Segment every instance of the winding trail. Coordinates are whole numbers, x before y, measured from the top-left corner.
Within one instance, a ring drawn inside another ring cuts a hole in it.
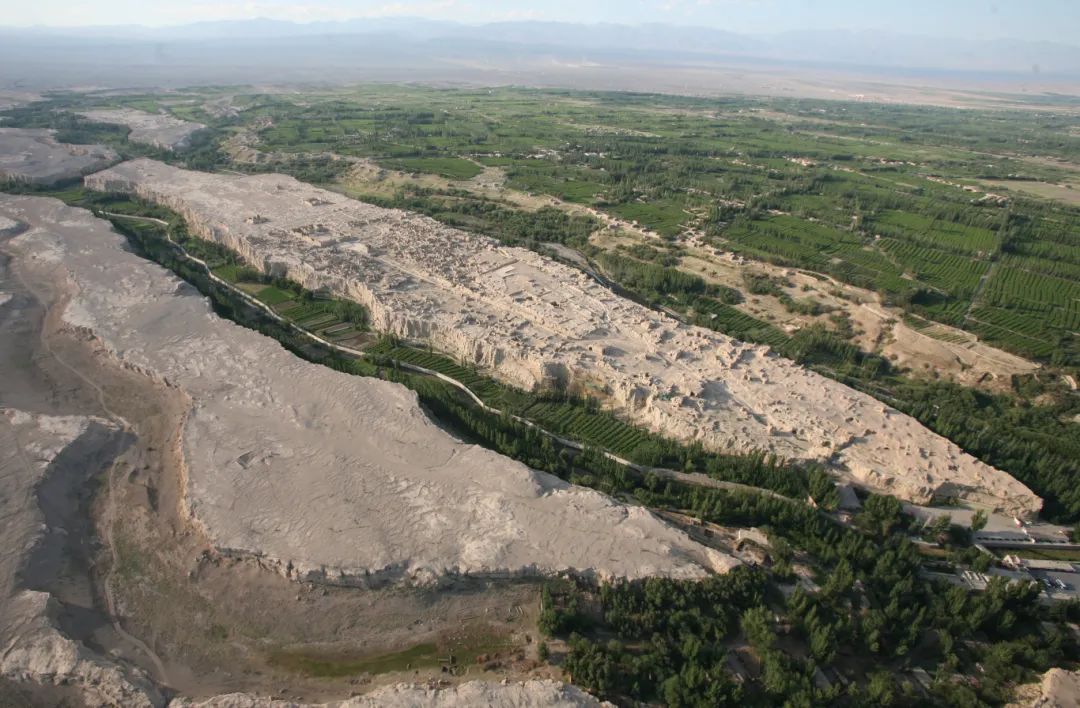
[[[214,283],[227,289],[248,304],[258,309],[278,323],[311,340],[336,352],[359,358],[366,358],[370,356],[367,352],[335,343],[299,326],[253,296],[213,273],[208,263],[190,254],[166,232],[164,237],[185,259],[200,266]],[[613,462],[642,474],[651,474],[677,482],[712,488],[759,493],[786,500],[790,498],[771,490],[729,481],[718,480],[702,473],[692,473],[638,464],[602,449],[601,455]],[[499,416],[506,416],[516,422],[527,426],[548,437],[563,446],[580,452],[586,450],[586,445],[548,430],[528,419],[502,410],[486,403],[464,383],[442,373],[400,360],[391,359],[399,368],[438,379],[460,390],[480,409]],[[158,218],[101,211],[100,214],[110,217],[136,220],[170,227],[169,222]]]
[[[977,305],[979,298],[987,283],[993,275],[998,264],[996,260],[991,262],[986,273],[981,276],[972,295],[968,306],[965,311],[964,318],[965,323],[973,319],[972,313]]]

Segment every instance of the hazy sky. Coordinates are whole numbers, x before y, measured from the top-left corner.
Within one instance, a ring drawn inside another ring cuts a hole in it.
[[[468,22],[527,19],[636,24],[650,22],[711,26],[737,32],[762,33],[799,29],[888,29],[898,32],[974,38],[1010,37],[1080,44],[1080,0],[532,0],[152,0],[32,0],[0,0],[0,25],[178,24],[204,20],[244,19],[262,17],[299,21],[336,20],[376,16],[411,16]]]

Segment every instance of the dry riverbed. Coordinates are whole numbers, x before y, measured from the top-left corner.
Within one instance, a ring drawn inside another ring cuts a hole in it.
[[[186,485],[191,471],[182,435],[201,400],[182,387],[180,375],[159,376],[128,351],[121,359],[87,317],[118,312],[78,267],[102,248],[113,249],[90,270],[126,265],[159,272],[166,282],[147,281],[147,273],[113,273],[110,282],[152,282],[155,295],[189,301],[200,309],[203,320],[216,321],[201,298],[160,269],[120,250],[122,239],[86,213],[47,199],[0,196],[3,259],[0,351],[6,374],[0,381],[0,402],[22,443],[4,451],[45,450],[26,430],[56,430],[55,416],[64,414],[62,430],[74,430],[34,458],[47,465],[77,443],[79,460],[99,460],[79,481],[60,475],[66,515],[54,523],[66,533],[46,538],[28,558],[55,558],[30,584],[12,569],[24,562],[21,550],[5,568],[6,593],[49,592],[59,613],[18,616],[20,622],[5,628],[4,642],[38,642],[4,666],[4,688],[32,703],[50,705],[63,698],[155,706],[179,694],[202,700],[233,691],[300,700],[339,698],[402,682],[449,686],[443,691],[397,686],[379,692],[378,703],[406,705],[418,699],[464,705],[477,696],[494,705],[588,705],[589,696],[552,682],[520,684],[515,680],[556,678],[553,668],[536,661],[538,585],[531,577],[516,581],[463,577],[437,587],[385,586],[373,589],[301,582],[286,577],[255,554],[225,555],[200,523],[191,523]],[[627,558],[666,532],[692,547],[690,540],[653,519],[654,532],[634,538],[617,554]],[[51,640],[42,644],[21,629],[33,617]],[[525,534],[537,538],[557,527],[579,528],[585,517]],[[19,458],[4,456],[4,468],[31,469]],[[571,515],[591,493],[560,505]],[[61,650],[83,658],[57,668]],[[462,681],[507,679],[511,683],[473,683],[454,689]],[[223,322],[238,338],[259,336]],[[24,548],[6,528],[5,547]],[[36,502],[48,516],[55,505],[41,496]],[[24,485],[19,493],[33,499],[32,487]],[[631,527],[609,528],[616,538]],[[285,494],[291,508],[300,500]],[[149,293],[139,307],[154,303]]]

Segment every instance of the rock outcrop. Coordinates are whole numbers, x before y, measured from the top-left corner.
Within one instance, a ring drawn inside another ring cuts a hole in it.
[[[165,113],[151,113],[128,108],[100,109],[82,112],[79,115],[97,122],[121,125],[131,128],[128,139],[133,142],[147,144],[166,150],[178,150],[189,146],[192,135],[206,127],[202,124],[179,119]]]
[[[1080,673],[1059,668],[1052,668],[1044,674],[1036,696],[1032,702],[1025,701],[1017,704],[1034,708],[1074,708],[1080,705]]]
[[[118,160],[118,155],[112,149],[99,145],[75,145],[58,142],[55,138],[55,131],[44,129],[0,128],[0,180],[10,180],[39,185],[49,185],[60,181],[77,179],[88,173],[99,170]]]
[[[50,566],[37,558],[54,552],[47,536],[66,533],[62,527],[49,526],[41,507],[47,503],[55,509],[60,501],[42,499],[49,477],[60,478],[51,491],[82,483],[81,459],[60,460],[63,451],[85,436],[108,436],[116,430],[108,421],[89,417],[40,415],[12,409],[0,409],[0,542],[0,667],[0,675],[13,682],[55,687],[73,686],[89,705],[160,706],[165,701],[144,674],[137,669],[113,663],[92,652],[87,646],[64,635],[57,627],[58,604],[48,593],[30,588],[42,571],[34,566]]]
[[[268,338],[215,316],[208,302],[171,273],[127,251],[125,239],[86,212],[50,199],[0,196],[0,214],[32,226],[7,244],[20,265],[72,295],[61,315],[66,323],[124,366],[184,392],[192,401],[182,432],[187,511],[221,552],[253,556],[291,578],[360,585],[399,581],[426,583],[457,575],[501,576],[564,573],[600,578],[659,576],[697,578],[735,566],[735,559],[702,546],[642,508],[621,504],[600,493],[568,484],[485,449],[459,441],[433,423],[421,410],[415,394],[401,385],[341,373],[299,359]]]
[[[232,694],[215,697],[204,701],[176,700],[170,703],[170,708],[458,708],[484,707],[489,708],[595,708],[608,707],[613,704],[600,701],[575,687],[549,680],[531,680],[523,682],[494,683],[483,681],[472,681],[457,685],[434,688],[409,684],[400,684],[379,688],[367,694],[346,700],[315,704],[257,697],[246,694]]]
[[[85,178],[90,188],[131,193],[176,209],[201,237],[227,245],[264,272],[289,276],[313,290],[324,289],[368,306],[378,330],[425,342],[482,367],[504,381],[528,389],[553,382],[599,394],[638,423],[671,437],[729,451],[767,450],[789,458],[820,460],[864,487],[922,504],[937,496],[958,497],[1026,517],[1039,511],[1042,501],[1016,479],[977,460],[892,407],[772,354],[767,347],[746,344],[703,328],[688,326],[617,296],[581,272],[524,249],[501,246],[494,240],[449,228],[426,217],[372,206],[277,175],[238,177],[187,171],[149,160],[135,160]]]

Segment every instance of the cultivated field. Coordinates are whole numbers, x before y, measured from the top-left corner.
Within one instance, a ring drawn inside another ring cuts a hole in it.
[[[99,144],[124,162],[82,182],[5,183],[0,269],[0,401],[0,463],[10,519],[0,585],[16,615],[1,619],[0,693],[20,704],[108,703],[187,706],[268,701],[394,705],[597,705],[593,695],[627,705],[1008,704],[1046,672],[1046,696],[1076,654],[1063,606],[971,544],[988,506],[1071,525],[1080,519],[1076,210],[1065,192],[1075,180],[1080,130],[1068,99],[924,93],[935,100],[978,100],[979,111],[840,101],[669,96],[520,88],[450,89],[382,85],[340,89],[211,88],[54,94],[1,111],[12,131],[47,131],[61,152]],[[83,117],[100,109],[207,126],[173,151],[145,142],[126,126]],[[933,498],[948,526],[909,517],[898,498]],[[990,515],[990,525],[1023,540],[1047,527]],[[1072,552],[1032,545],[1029,562],[1068,561]],[[33,151],[0,156],[25,173],[36,167]]]

